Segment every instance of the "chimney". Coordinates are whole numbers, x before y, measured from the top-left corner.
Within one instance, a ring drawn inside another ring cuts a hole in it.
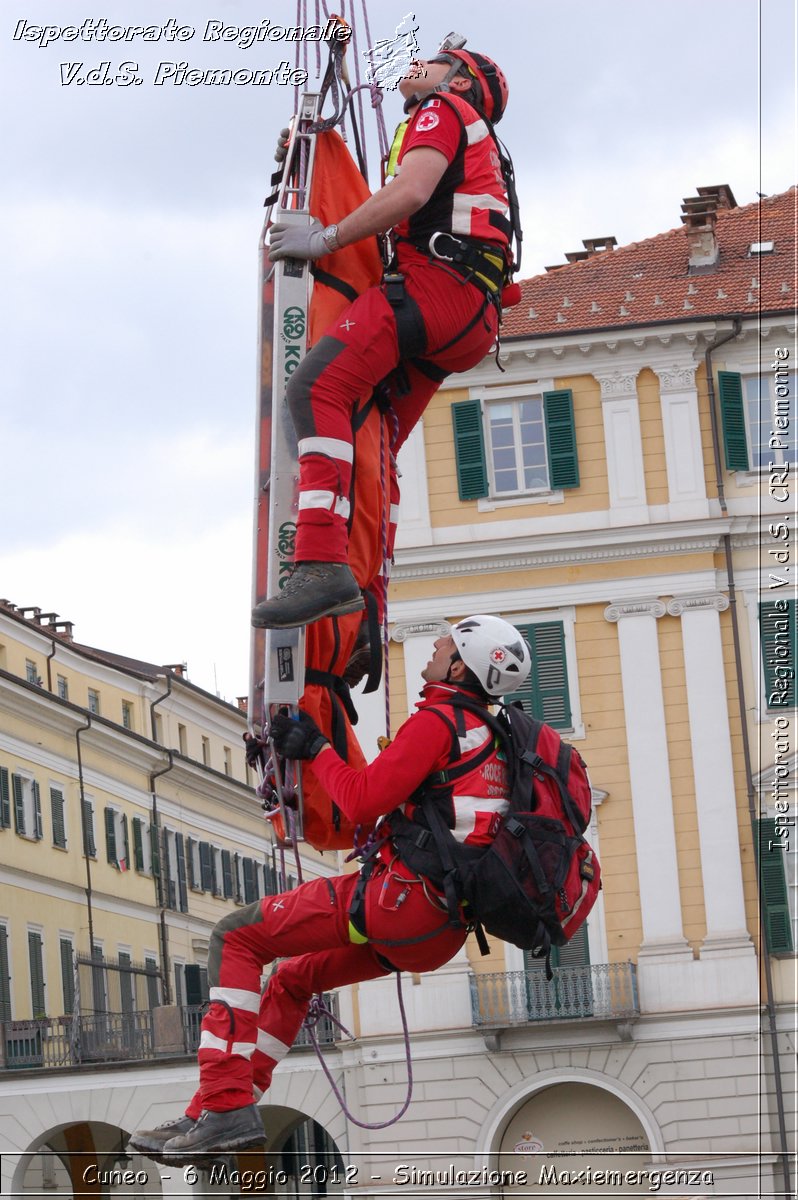
[[[698,274],[712,271],[717,265],[720,249],[716,233],[717,214],[719,210],[727,210],[737,206],[729,185],[714,185],[697,188],[697,196],[685,198],[682,203],[682,221],[685,227],[689,249],[688,274]]]
[[[607,250],[613,250],[617,244],[617,239],[613,236],[583,239],[583,245],[584,249],[565,253],[566,263],[545,267],[546,272],[552,272],[563,266],[585,260],[597,254]]]

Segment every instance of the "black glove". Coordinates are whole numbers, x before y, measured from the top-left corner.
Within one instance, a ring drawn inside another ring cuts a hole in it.
[[[282,165],[287,155],[287,150],[290,137],[290,131],[287,126],[280,131],[274,155],[274,160]]]
[[[313,759],[328,742],[311,717],[301,710],[298,719],[278,712],[272,718],[270,724],[270,736],[277,754],[286,759]]]

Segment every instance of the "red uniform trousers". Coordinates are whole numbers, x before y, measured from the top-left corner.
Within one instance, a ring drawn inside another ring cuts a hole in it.
[[[401,393],[393,379],[389,381],[390,402],[397,420],[392,450],[395,455],[419,419],[446,374],[468,370],[482,360],[493,344],[498,330],[498,313],[478,287],[410,248],[402,247],[399,262],[407,292],[419,306],[427,333],[427,347],[418,357],[435,365],[439,378],[433,379],[399,355],[395,314],[382,287],[370,288],[344,310],[291,376],[286,395],[298,438],[300,477],[295,561],[347,561],[347,535],[353,455],[352,412],[359,400],[364,399],[402,362],[410,389]]]
[[[447,961],[462,947],[467,931],[447,925],[447,914],[431,903],[419,882],[406,882],[412,875],[397,863],[393,868],[379,861],[365,889],[365,924],[372,942],[354,945],[350,940],[349,913],[358,873],[310,881],[290,892],[264,899],[226,916],[212,932],[209,956],[210,1007],[202,1022],[199,1054],[200,1086],[186,1113],[195,1118],[202,1109],[225,1111],[251,1104],[254,1092],[268,1089],[275,1064],[287,1053],[297,1035],[313,994],[387,974],[388,968],[379,958],[382,953],[394,967],[416,971],[434,970]],[[276,967],[262,996],[260,983],[263,967],[277,958],[287,959]],[[425,939],[414,944],[390,945],[415,938]]]

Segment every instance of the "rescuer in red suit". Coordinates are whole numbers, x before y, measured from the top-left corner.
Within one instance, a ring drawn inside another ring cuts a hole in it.
[[[251,619],[256,627],[290,627],[362,609],[362,594],[347,562],[347,533],[353,458],[351,416],[355,403],[381,385],[392,412],[394,435],[391,449],[395,456],[446,376],[473,368],[489,351],[497,338],[502,293],[511,265],[512,218],[499,150],[491,128],[503,115],[509,91],[503,73],[490,58],[458,48],[415,63],[399,85],[409,119],[401,130],[395,177],[336,225],[304,227],[273,225],[270,237],[270,259],[316,259],[365,238],[390,231],[395,258],[381,285],[367,290],[346,309],[309,352],[288,382],[286,396],[297,434],[300,472],[298,522],[293,571],[278,595],[258,603]]]
[[[218,923],[211,936],[208,966],[211,1005],[203,1020],[199,1050],[200,1086],[185,1115],[158,1128],[134,1133],[129,1148],[163,1162],[196,1161],[196,1154],[232,1152],[264,1142],[264,1130],[255,1099],[270,1085],[273,1069],[294,1043],[313,995],[398,970],[431,971],[449,960],[463,946],[468,926],[465,914],[453,925],[442,890],[403,864],[399,830],[416,845],[427,828],[425,808],[434,804],[458,841],[478,856],[489,846],[508,807],[507,763],[478,708],[522,686],[530,672],[530,651],[518,630],[499,617],[479,615],[461,621],[435,642],[434,652],[422,674],[424,685],[418,707],[375,761],[361,770],[352,769],[338,756],[309,717],[274,717],[270,730],[277,752],[288,758],[313,759],[313,771],[350,821],[372,823],[386,811],[361,872],[311,880],[292,890],[235,910]],[[460,694],[477,703],[478,712],[452,708]],[[263,965],[281,960],[261,995]]]

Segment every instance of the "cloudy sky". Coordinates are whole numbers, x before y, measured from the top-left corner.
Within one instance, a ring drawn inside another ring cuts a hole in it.
[[[98,9],[68,1],[0,2],[3,169],[0,179],[0,266],[3,284],[0,434],[0,596],[74,620],[79,641],[160,663],[186,661],[192,681],[229,699],[246,692],[248,676],[256,329],[256,251],[276,134],[293,111],[293,89],[282,85],[227,87],[156,83],[160,63],[187,63],[189,68],[262,69],[294,61],[294,45],[203,40],[208,21],[236,27],[298,23],[295,3],[237,0],[108,0]],[[523,276],[535,275],[592,236],[614,235],[621,245],[679,226],[680,202],[700,185],[729,183],[740,205],[795,183],[795,0],[481,0],[369,0],[371,42],[389,36],[408,11],[415,13],[422,49],[429,54],[452,28],[502,63],[511,84],[511,103],[500,131],[515,160],[525,230]],[[186,25],[196,32],[184,41],[35,40],[29,26],[79,26],[104,17],[110,25]],[[78,85],[74,80],[107,61],[114,76],[123,62],[136,62],[141,84]],[[387,92],[384,106],[390,131],[400,116],[398,94]],[[355,0],[360,49],[366,48],[360,0]]]

